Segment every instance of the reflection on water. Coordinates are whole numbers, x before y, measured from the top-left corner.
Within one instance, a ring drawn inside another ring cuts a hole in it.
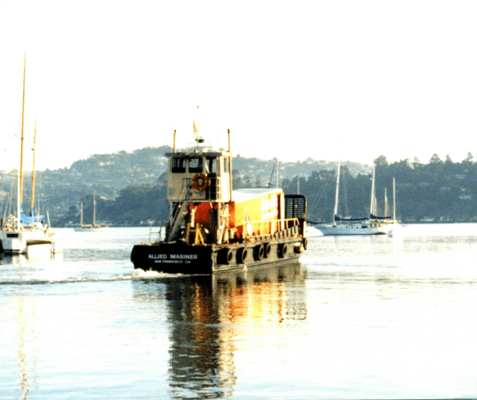
[[[25,266],[29,265],[40,264],[43,262],[59,262],[63,261],[63,253],[54,254],[48,253],[34,253],[28,254],[6,255],[0,252],[0,265],[4,265]]]
[[[20,393],[19,399],[27,399],[31,390],[38,390],[37,382],[38,356],[38,348],[36,347],[37,337],[35,322],[36,318],[36,312],[34,300],[21,297],[16,298],[16,309],[15,320],[18,326],[18,336],[16,353],[18,357],[17,364],[19,369],[18,372],[19,376],[18,381]]]
[[[231,331],[221,326],[217,305],[214,300],[213,291],[210,281],[196,281],[188,279],[175,282],[168,286],[167,295],[168,305],[170,309],[169,315],[172,326],[171,332],[170,365],[171,378],[170,383],[175,395],[180,398],[185,395],[189,397],[191,393],[208,398],[218,398],[231,394],[236,378],[234,374],[233,353],[234,349],[230,339]]]
[[[219,398],[232,396],[237,377],[235,372],[234,355],[240,342],[239,335],[247,336],[260,333],[258,329],[272,329],[287,320],[304,320],[307,316],[304,288],[305,276],[301,264],[294,264],[244,272],[228,273],[211,276],[172,278],[168,280],[147,281],[141,282],[146,285],[156,284],[159,290],[153,296],[163,297],[163,284],[166,285],[165,297],[168,308],[168,319],[171,325],[170,368],[169,384],[174,398]],[[143,301],[152,301],[141,289],[137,297]]]
[[[15,324],[17,328],[16,347],[15,351],[17,358],[16,363],[18,367],[18,389],[20,393],[18,399],[27,399],[31,391],[38,389],[37,381],[38,357],[36,319],[36,315],[35,298],[19,296],[15,300],[15,305],[13,312]],[[31,268],[38,258],[21,255],[7,256],[0,252],[0,265],[7,267],[14,268],[10,272],[21,278],[27,274],[25,268]],[[51,259],[48,255],[47,260]]]

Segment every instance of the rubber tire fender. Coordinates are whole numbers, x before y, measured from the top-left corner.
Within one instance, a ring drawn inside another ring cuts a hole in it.
[[[248,252],[247,248],[243,247],[238,249],[236,255],[236,260],[238,264],[244,264],[245,259],[246,260],[248,253]]]
[[[219,252],[218,262],[219,264],[223,264],[230,265],[231,262],[233,258],[233,251],[229,249],[224,249]]]
[[[268,241],[266,244],[265,242],[264,249],[264,257],[266,260],[269,256],[271,252],[271,245]]]
[[[254,249],[253,254],[254,252],[254,257],[255,261],[261,261],[264,255],[264,248],[263,244],[260,244],[254,247]]]
[[[286,255],[288,251],[288,247],[286,243],[285,243],[278,245],[278,256],[281,258],[285,258]]]

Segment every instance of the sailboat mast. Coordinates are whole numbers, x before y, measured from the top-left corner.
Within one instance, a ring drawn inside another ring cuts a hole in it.
[[[24,63],[23,86],[22,111],[21,139],[20,154],[20,163],[17,180],[17,229],[20,229],[21,225],[21,204],[22,200],[23,178],[23,151],[24,115],[25,91],[26,62],[26,55],[25,53]]]
[[[393,178],[393,220],[396,221],[396,207],[395,190],[395,178]]]
[[[374,214],[375,195],[375,165],[373,165],[372,183],[371,194],[370,210],[370,214]]]
[[[333,214],[332,218],[333,224],[334,226],[335,224],[335,217],[338,213],[338,208],[339,192],[340,172],[341,159],[338,163],[337,174],[337,178],[335,196],[335,202]]]
[[[93,200],[93,228],[95,225],[96,209],[96,202],[95,197],[95,193],[94,191]]]
[[[23,86],[22,112],[21,136],[21,143],[20,166],[19,176],[20,190],[19,188],[20,195],[19,199],[20,205],[22,201],[23,183],[23,154],[24,132],[24,121],[25,91],[26,69],[26,55],[25,53],[24,63]]]
[[[387,211],[388,205],[387,194],[387,190],[388,189],[384,188],[384,217],[387,217],[387,215],[388,209]]]
[[[37,123],[37,118],[35,114],[35,121],[34,138],[32,152],[33,150],[33,158],[32,175],[32,179],[31,200],[31,215],[33,215],[34,205],[35,184],[35,163],[36,147],[36,143]]]

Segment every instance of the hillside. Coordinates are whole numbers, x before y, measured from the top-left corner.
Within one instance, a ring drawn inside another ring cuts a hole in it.
[[[165,194],[167,160],[164,154],[169,150],[168,146],[151,147],[129,152],[123,151],[111,154],[94,155],[84,160],[75,161],[70,168],[37,172],[36,198],[43,213],[48,209],[53,226],[63,226],[79,222],[79,206],[83,201],[85,223],[92,220],[92,195],[96,192],[98,220],[115,225],[137,225],[149,220],[167,220],[168,212]],[[396,178],[397,186],[398,214],[404,221],[417,222],[424,218],[439,221],[473,221],[477,219],[477,211],[475,199],[477,195],[477,165],[470,154],[464,161],[455,163],[449,158],[443,161],[435,154],[428,164],[406,160],[390,164],[384,155],[376,159],[376,185],[378,204],[383,204],[384,188],[387,188],[388,198],[392,198],[392,177]],[[301,193],[307,195],[309,207],[308,218],[317,221],[330,221],[333,208],[336,177],[336,162],[331,162],[308,159],[303,161],[279,163],[279,182],[286,192],[293,193],[299,188]],[[371,166],[355,163],[342,163],[341,215],[365,216],[369,210]],[[234,187],[263,187],[269,184],[276,185],[275,161],[237,156],[233,158]],[[10,211],[15,191],[16,171],[0,171],[0,211],[2,216]],[[29,200],[31,188],[31,173],[26,172],[23,203],[25,212],[29,212]]]
[[[133,151],[123,151],[111,154],[96,154],[86,159],[74,161],[70,167],[54,170],[37,171],[35,197],[39,203],[41,211],[48,208],[52,225],[59,226],[79,220],[79,204],[84,203],[85,221],[92,212],[88,204],[92,201],[92,196],[95,191],[98,199],[98,217],[113,224],[138,224],[141,220],[154,218],[149,215],[152,207],[146,207],[146,211],[141,212],[139,205],[147,196],[135,200],[131,193],[135,191],[143,193],[149,187],[161,186],[165,181],[165,175],[167,160],[164,154],[170,150],[168,146],[145,148]],[[259,186],[268,184],[271,174],[275,172],[275,161],[243,157],[239,155],[233,159],[234,177],[238,186]],[[309,176],[316,170],[336,168],[336,163],[308,159],[302,162],[290,163],[279,163],[280,179],[292,179],[297,173],[301,176]],[[14,197],[17,172],[13,171],[0,171],[0,210],[2,215],[11,209],[11,202]],[[25,211],[29,211],[31,187],[31,172],[25,172],[24,185],[24,199],[23,204]],[[369,166],[354,163],[350,165],[350,170],[357,174],[365,170],[369,170]],[[120,214],[109,212],[112,203],[117,201],[117,205],[122,205]],[[163,197],[156,201],[164,201]],[[130,204],[127,210],[125,204]]]

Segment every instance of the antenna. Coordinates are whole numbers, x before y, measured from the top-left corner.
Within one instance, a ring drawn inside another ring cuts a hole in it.
[[[205,142],[204,141],[204,140],[199,134],[199,106],[197,106],[197,114],[193,121],[193,131],[195,138],[195,142],[196,140],[197,144]]]

